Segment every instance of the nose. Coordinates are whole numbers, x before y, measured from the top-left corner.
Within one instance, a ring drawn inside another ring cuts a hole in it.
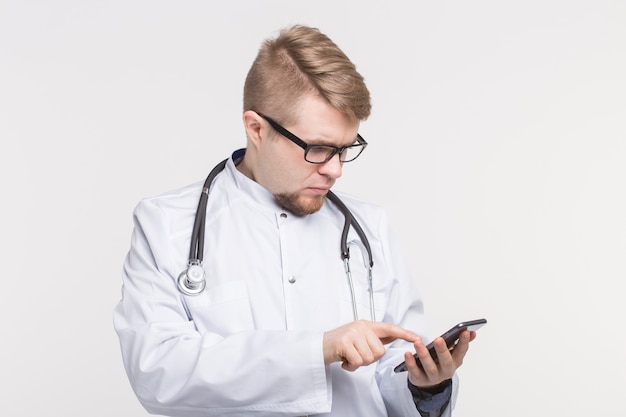
[[[318,172],[323,175],[326,175],[334,179],[341,177],[343,164],[340,159],[340,155],[337,153],[328,161],[322,164],[319,164]]]

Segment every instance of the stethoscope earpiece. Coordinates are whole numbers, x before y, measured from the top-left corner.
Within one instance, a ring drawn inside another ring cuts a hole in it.
[[[200,264],[191,264],[178,276],[178,286],[181,292],[187,295],[197,295],[205,289],[206,283],[204,270]]]

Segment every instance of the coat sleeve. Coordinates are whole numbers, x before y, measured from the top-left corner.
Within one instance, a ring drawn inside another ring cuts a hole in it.
[[[151,413],[185,417],[206,416],[250,415],[264,416],[297,415],[330,411],[331,397],[323,359],[322,332],[245,330],[226,337],[213,333],[199,333],[187,313],[176,283],[177,275],[175,271],[181,263],[179,251],[173,254],[171,241],[174,237],[170,231],[169,222],[161,209],[149,201],[143,201],[134,211],[134,226],[130,249],[124,262],[122,278],[122,298],[114,309],[113,324],[119,338],[124,366],[134,392],[146,410]]]

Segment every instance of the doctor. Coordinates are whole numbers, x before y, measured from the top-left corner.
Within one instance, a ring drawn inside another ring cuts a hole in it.
[[[134,212],[134,231],[123,271],[123,295],[114,312],[114,326],[119,338],[124,366],[136,396],[149,413],[173,416],[289,416],[315,415],[353,417],[451,415],[458,386],[457,371],[476,333],[465,331],[457,347],[450,353],[440,337],[436,341],[439,363],[432,361],[421,337],[425,328],[421,295],[409,273],[384,211],[353,196],[336,193],[363,230],[365,238],[351,226],[345,240],[350,253],[348,275],[340,246],[347,215],[327,196],[345,166],[361,154],[368,142],[358,133],[360,122],[370,116],[370,95],[363,79],[349,59],[329,38],[312,27],[293,26],[263,43],[248,74],[244,89],[243,123],[247,138],[247,148],[235,151],[205,190],[201,182],[139,202]],[[188,266],[192,232],[201,194],[207,194],[200,258],[205,278],[196,292],[181,291],[179,277]],[[406,360],[408,372],[395,373],[392,368]],[[425,368],[418,368],[412,354],[416,351]]]

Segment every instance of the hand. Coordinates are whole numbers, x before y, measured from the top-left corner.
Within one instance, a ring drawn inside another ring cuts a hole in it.
[[[463,359],[469,348],[469,343],[476,338],[476,332],[465,330],[461,334],[457,343],[453,348],[449,349],[446,344],[443,338],[438,337],[433,341],[437,355],[438,363],[433,360],[421,339],[414,342],[415,351],[419,358],[423,367],[421,370],[418,366],[415,359],[410,352],[406,352],[404,356],[408,372],[409,381],[414,385],[423,388],[427,388],[437,385],[446,380],[452,378],[457,369],[462,365]]]
[[[363,320],[358,320],[324,333],[323,342],[323,348],[325,364],[341,361],[343,370],[353,371],[362,366],[370,365],[384,355],[385,351],[384,345],[390,343],[399,338],[414,343],[420,339],[416,334],[401,327],[390,323],[374,322]],[[417,367],[414,360],[413,365]]]

